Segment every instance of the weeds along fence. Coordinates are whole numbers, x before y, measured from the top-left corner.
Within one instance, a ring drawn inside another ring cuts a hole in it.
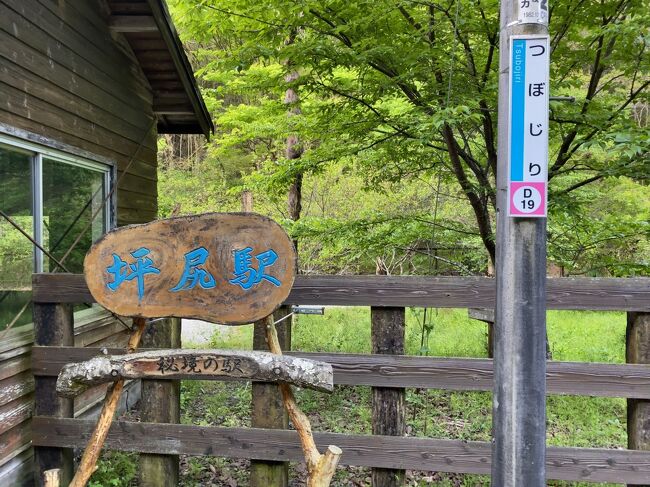
[[[495,281],[485,278],[439,278],[378,276],[356,277],[298,277],[286,304],[371,306],[373,355],[291,352],[296,355],[325,361],[333,364],[335,384],[372,386],[373,390],[373,435],[315,433],[315,439],[321,448],[333,443],[343,449],[342,464],[372,467],[374,485],[399,485],[403,469],[478,474],[491,474],[491,446],[489,442],[404,437],[404,388],[430,388],[460,391],[490,391],[493,385],[492,360],[421,357],[398,355],[403,351],[404,307],[493,308],[495,297]],[[627,364],[548,362],[547,393],[628,398],[628,449],[548,447],[546,463],[547,478],[560,480],[646,484],[650,478],[650,295],[650,279],[585,279],[560,278],[547,280],[547,305],[549,309],[594,310],[619,310],[628,312]],[[35,475],[40,479],[42,469],[65,466],[70,461],[69,448],[84,446],[94,425],[92,421],[74,419],[68,401],[54,397],[54,379],[65,363],[89,359],[103,350],[95,347],[75,348],[69,338],[71,325],[66,308],[75,303],[93,301],[81,275],[43,274],[33,276],[37,343],[32,352],[32,368],[36,385],[36,408],[32,423],[37,469]],[[287,429],[210,427],[118,421],[111,428],[106,447],[112,449],[162,455],[207,455],[253,459],[256,465],[268,466],[265,485],[281,485],[285,480],[280,462],[304,460],[296,432]],[[123,349],[108,349],[111,354],[123,353]]]

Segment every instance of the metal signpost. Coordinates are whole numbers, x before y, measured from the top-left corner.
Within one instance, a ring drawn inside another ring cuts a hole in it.
[[[547,33],[548,9],[546,0],[501,0],[498,167],[497,178],[497,300],[496,305],[493,414],[494,422],[494,437],[492,461],[492,486],[543,487],[545,483],[545,423],[546,327],[545,310],[547,182],[548,148],[549,43]]]

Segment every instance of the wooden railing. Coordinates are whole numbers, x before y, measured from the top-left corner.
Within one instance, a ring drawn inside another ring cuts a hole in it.
[[[34,404],[34,377],[31,368],[34,331],[31,325],[25,325],[8,331],[0,341],[0,485],[17,485],[31,484],[32,466],[32,456],[31,443],[32,435],[31,420]],[[76,347],[117,347],[126,343],[128,335],[123,325],[118,323],[106,311],[94,312],[89,310],[76,314],[78,319],[74,327],[74,342]],[[96,413],[95,406],[105,393],[106,386],[99,386],[91,389],[76,399],[74,410],[75,417],[87,416]],[[138,384],[134,383],[129,386],[129,398],[131,404],[136,402],[139,391]]]
[[[636,364],[612,364],[549,362],[547,370],[547,393],[630,398],[629,446],[630,450],[548,447],[546,464],[547,478],[576,481],[646,483],[650,476],[650,453],[645,430],[650,421],[648,402],[650,396],[650,314],[650,279],[562,279],[548,279],[547,305],[549,309],[620,310],[628,312],[627,357]],[[494,307],[494,280],[479,278],[364,277],[332,277],[298,277],[286,304],[314,304],[368,306],[380,311],[386,307]],[[176,454],[209,455],[273,461],[302,461],[302,453],[294,431],[251,428],[230,428],[127,422],[120,421],[113,424],[106,447],[122,450],[169,455]],[[492,390],[492,360],[418,357],[398,355],[369,355],[291,352],[297,355],[322,360],[333,364],[335,384],[359,385],[400,390],[410,387],[471,391]],[[400,470],[406,469],[463,473],[490,474],[490,443],[391,436],[318,433],[314,436],[320,446],[335,444],[344,449],[341,464]],[[49,452],[83,446],[93,426],[91,422],[63,417],[59,410],[50,415],[41,414],[33,419],[33,444]],[[35,275],[33,291],[35,306],[92,301],[82,277],[74,275]],[[37,381],[48,387],[64,363],[86,359],[101,352],[98,348],[76,348],[61,345],[34,347],[32,354],[32,369]],[[47,326],[54,329],[63,325],[54,316]],[[108,353],[122,353],[117,348]]]
[[[298,276],[285,304],[359,306],[426,307],[449,308],[493,308],[495,303],[496,283],[494,279],[477,277],[463,278],[450,277],[372,276],[322,276],[310,277]],[[552,278],[547,280],[547,309],[642,311],[650,313],[650,279],[640,278]],[[43,303],[74,303],[94,301],[82,277],[74,274],[35,274],[33,282],[33,301]]]

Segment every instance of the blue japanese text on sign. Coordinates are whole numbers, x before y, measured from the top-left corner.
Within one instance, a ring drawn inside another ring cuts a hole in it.
[[[126,316],[158,317],[171,316],[197,318],[224,324],[244,324],[269,316],[288,296],[296,274],[297,260],[292,241],[280,226],[268,218],[252,213],[213,213],[201,215],[174,218],[121,228],[107,234],[92,246],[84,262],[84,271],[88,288],[99,304],[118,314]]]

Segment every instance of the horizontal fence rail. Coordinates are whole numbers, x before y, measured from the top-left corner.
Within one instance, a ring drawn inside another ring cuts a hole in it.
[[[305,461],[297,433],[293,431],[246,428],[233,428],[127,422],[119,421],[112,424],[105,447],[119,450],[163,454],[211,455],[225,457],[280,461]],[[332,444],[340,447],[344,452],[339,463],[346,465],[490,475],[491,444],[487,442],[431,439],[408,437],[314,433],[315,440],[321,450]],[[547,478],[570,481],[645,483],[650,476],[650,451],[554,447],[548,447],[546,465]],[[92,421],[35,417],[33,421],[34,431],[33,443],[38,446],[71,448],[85,446],[94,426]]]
[[[496,280],[488,278],[470,277],[363,276],[298,276],[285,304],[359,306],[376,306],[462,308],[494,308]],[[638,278],[548,278],[547,283],[547,308],[552,309],[642,311],[650,311],[650,279]],[[33,274],[33,301],[43,303],[89,303],[94,301],[81,274]]]
[[[425,388],[462,391],[491,391],[493,386],[492,359],[421,357],[393,355],[374,355],[327,353],[286,352],[290,355],[330,363],[334,370],[334,383],[338,385],[360,385],[378,387],[400,387]],[[561,362],[548,361],[547,366],[547,393],[552,394],[563,394],[608,397],[621,397],[641,399],[650,399],[650,365]],[[83,361],[106,352],[112,355],[125,354],[124,349],[78,348],[71,347],[34,347],[32,353],[32,370],[35,375],[56,376],[66,363]],[[181,379],[198,379],[195,373]]]
[[[558,394],[628,398],[628,414],[650,399],[650,363],[630,353],[646,343],[644,321],[650,311],[650,279],[555,278],[547,280],[547,307],[551,309],[628,311],[627,359],[629,364],[547,362],[547,393]],[[345,306],[370,306],[372,315],[389,312],[391,308],[415,307],[482,308],[491,311],[495,301],[495,280],[489,278],[362,276],[298,276],[285,305],[306,304]],[[164,423],[115,422],[111,429],[106,446],[113,449],[163,455],[210,455],[270,462],[304,461],[296,431],[278,429],[205,427]],[[367,386],[386,391],[422,388],[462,391],[491,391],[493,387],[493,363],[491,359],[425,357],[397,355],[287,352],[292,355],[327,362],[334,366],[334,384]],[[383,431],[376,431],[373,415],[373,430],[379,435],[316,433],[315,438],[321,449],[333,443],[344,450],[341,464],[368,467],[397,474],[404,469],[490,475],[491,443],[483,442],[382,435]],[[642,443],[629,441],[628,450],[612,449],[547,447],[546,477],[556,480],[645,484],[650,476],[650,453]],[[84,447],[95,423],[41,413],[33,418],[33,443],[37,449]],[[104,353],[115,355],[124,354],[123,348],[99,348],[99,343],[91,348],[78,348],[62,345],[34,347],[31,354],[31,370],[37,381],[51,381],[66,363],[83,361]],[[81,274],[38,274],[33,277],[33,301],[40,306],[49,306],[53,303],[89,303],[94,301]],[[636,426],[628,424],[628,439],[644,434],[644,416],[637,411]],[[492,322],[492,314],[481,311],[477,318]],[[180,379],[198,379],[194,373]]]

